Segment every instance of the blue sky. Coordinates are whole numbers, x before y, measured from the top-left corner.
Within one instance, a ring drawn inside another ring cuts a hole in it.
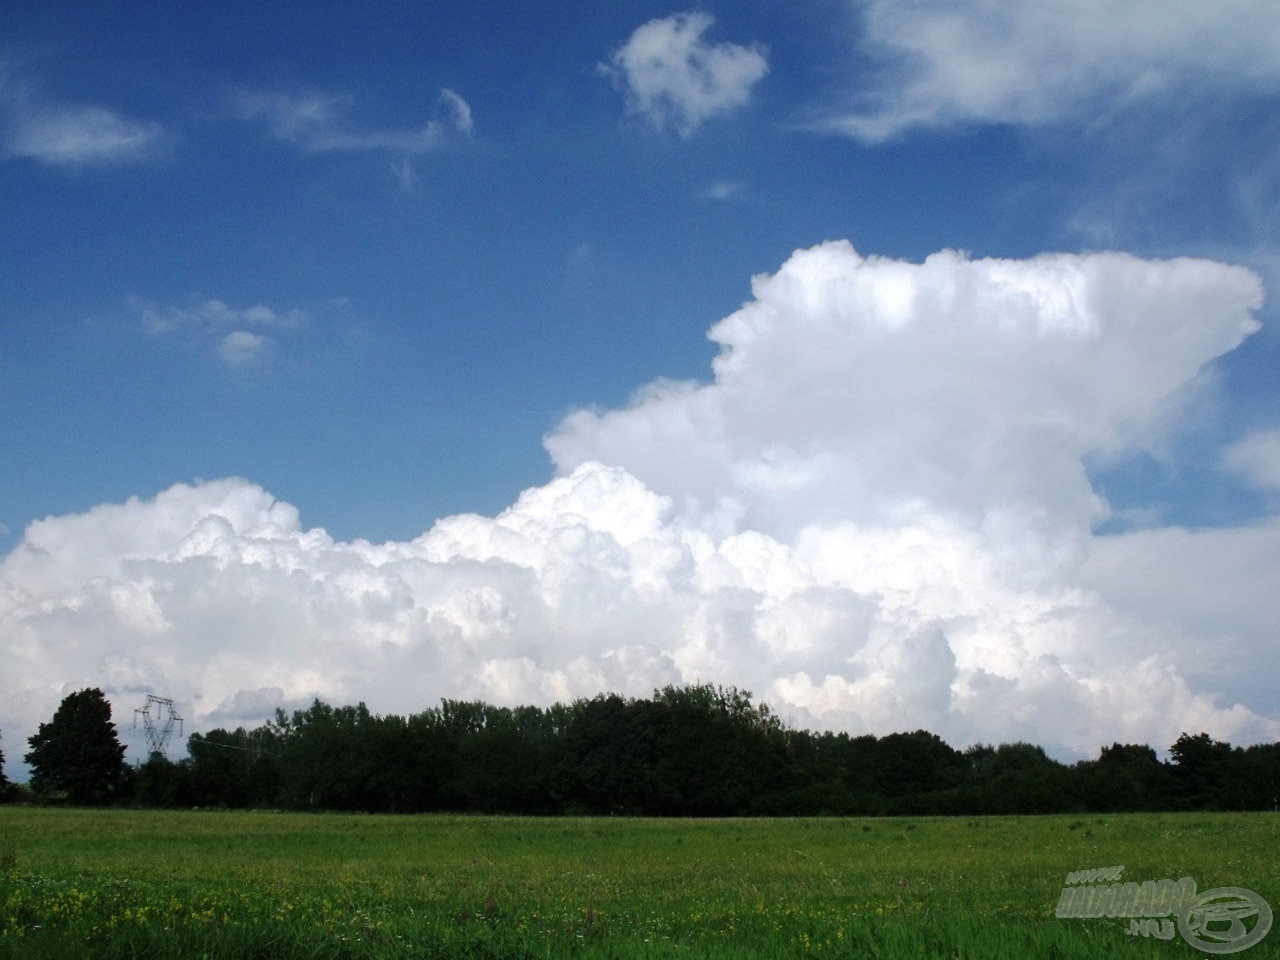
[[[1023,262],[1045,252],[1121,251],[1143,260],[1191,257],[1244,266],[1268,288],[1280,281],[1280,57],[1272,41],[1280,20],[1267,4],[1118,3],[820,2],[809,4],[472,5],[448,11],[418,4],[226,4],[204,11],[146,2],[118,7],[9,3],[0,19],[0,556],[20,550],[30,523],[234,476],[297,508],[301,529],[322,528],[336,541],[409,542],[453,514],[498,515],[526,491],[622,447],[621,433],[579,457],[543,447],[575,411],[627,411],[637,390],[668,381],[714,382],[712,327],[753,299],[752,277],[775,274],[794,252],[845,239],[862,255],[917,265],[939,250]],[[1179,361],[1183,374],[1116,439],[1078,452],[1104,508],[1086,522],[1100,537],[1256,528],[1273,520],[1280,464],[1272,460],[1280,414],[1275,305],[1248,308],[1260,329]],[[679,509],[704,487],[630,462],[622,450],[615,461]],[[713,524],[704,508],[685,518],[718,536],[756,530],[796,549],[799,526]],[[1272,718],[1280,703],[1207,679],[1202,690]],[[28,603],[49,597],[13,573],[10,587]],[[313,692],[342,697],[365,687],[316,681]],[[809,454],[835,435],[814,433]]]

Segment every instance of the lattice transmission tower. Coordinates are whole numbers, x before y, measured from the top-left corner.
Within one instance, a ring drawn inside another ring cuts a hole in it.
[[[142,717],[148,748],[148,755],[155,753],[165,754],[169,742],[176,726],[181,735],[183,718],[175,711],[173,699],[148,695],[145,704],[134,711],[134,729],[138,723],[138,716]]]

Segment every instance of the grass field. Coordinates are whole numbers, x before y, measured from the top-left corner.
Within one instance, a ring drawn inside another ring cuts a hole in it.
[[[692,820],[323,815],[229,812],[101,811],[0,807],[0,957],[296,958],[737,957],[1032,958],[1196,957],[1180,936],[1167,941],[1128,935],[1124,919],[1056,919],[1053,912],[1068,872],[1122,865],[1129,880],[1193,877],[1200,888],[1246,886],[1280,910],[1280,815],[1215,814],[889,819]],[[1280,956],[1280,931],[1239,955],[1250,959]]]

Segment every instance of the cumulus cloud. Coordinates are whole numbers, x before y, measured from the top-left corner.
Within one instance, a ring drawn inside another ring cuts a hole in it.
[[[721,350],[708,383],[652,383],[626,409],[571,414],[546,441],[560,474],[494,517],[452,515],[409,542],[342,542],[303,524],[296,509],[245,479],[175,486],[155,496],[34,522],[0,565],[0,721],[13,738],[26,737],[70,689],[100,683],[123,712],[150,691],[175,698],[195,727],[250,722],[315,696],[405,713],[451,697],[538,704],[614,690],[641,696],[666,683],[708,681],[748,688],[796,724],[881,733],[927,726],[954,743],[1024,739],[1087,753],[1115,740],[1168,745],[1185,729],[1239,742],[1279,738],[1273,585],[1280,572],[1280,525],[1193,533],[1161,529],[1101,538],[1090,532],[1107,507],[1088,485],[1082,457],[1131,442],[1208,359],[1232,348],[1254,328],[1261,286],[1248,270],[1200,260],[1146,261],[1118,254],[983,261],[943,252],[917,264],[861,256],[843,242],[797,252],[778,272],[753,280],[753,299],[710,331]]]
[[[906,4],[890,0],[874,0],[865,6],[865,53],[880,65],[850,107],[829,118],[826,125],[869,142],[879,142],[911,128],[971,123],[1045,123],[1115,109],[1156,95],[1177,97],[1214,88],[1273,93],[1280,87],[1280,51],[1272,40],[1280,30],[1280,7],[1251,0],[1238,0],[1209,4],[1188,0],[1137,0],[1120,4],[1097,0],[1009,0],[1002,2],[935,0]]]
[[[1231,349],[1258,326],[1251,313],[1262,301],[1258,278],[1242,268],[1195,260],[1145,261],[1124,254],[1046,255],[1023,261],[973,259],[943,251],[918,264],[861,256],[845,241],[797,253],[775,274],[753,279],[753,300],[711,329],[710,338],[721,346],[713,383],[659,382],[644,388],[626,409],[574,413],[545,441],[562,472],[590,459],[622,465],[655,489],[677,496],[685,513],[699,523],[760,529],[788,539],[813,523],[903,524],[939,512],[974,525],[1024,522],[1055,532],[1085,530],[1107,510],[1088,482],[1081,460],[1089,453],[1122,448],[1160,414],[1174,390],[1191,382],[1204,361]]]
[[[363,130],[353,129],[347,118],[355,103],[351,96],[316,92],[292,93],[279,91],[241,90],[233,97],[233,107],[242,120],[264,123],[276,139],[296,144],[307,153],[385,151],[409,154],[432,152],[445,147],[453,134],[470,135],[474,128],[471,107],[455,90],[441,89],[436,105],[439,116],[414,129],[385,129]]]
[[[693,12],[652,20],[639,27],[602,68],[627,94],[629,108],[661,131],[672,125],[685,137],[691,136],[707,119],[742,108],[749,102],[752,88],[767,74],[768,66],[765,51],[758,46],[746,47],[732,43],[710,44],[702,38],[715,20],[707,13]]]

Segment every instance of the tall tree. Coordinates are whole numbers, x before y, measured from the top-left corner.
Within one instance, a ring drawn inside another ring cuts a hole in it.
[[[1148,745],[1115,743],[1108,747],[1103,747],[1097,760],[1080,764],[1077,768],[1077,783],[1082,801],[1088,809],[1103,811],[1123,811],[1158,810],[1169,806],[1172,801],[1170,768],[1158,760],[1155,750]]]
[[[1229,744],[1213,740],[1208,734],[1203,732],[1193,735],[1183,732],[1170,749],[1170,756],[1173,761],[1176,799],[1180,806],[1187,809],[1218,809],[1231,806],[1227,801],[1232,796],[1229,784],[1233,771],[1233,754]]]
[[[111,716],[111,707],[100,689],[90,688],[69,695],[63,700],[50,722],[40,724],[37,733],[28,739],[32,750],[24,758],[32,767],[31,786],[39,792],[60,791],[74,804],[94,804],[113,799],[127,783],[129,771],[124,761],[124,747],[120,744]]]
[[[10,785],[4,772],[4,758],[2,745],[0,745],[0,803],[9,799],[10,789]]]
[[[269,723],[253,730],[238,728],[233,732],[218,728],[204,734],[194,733],[189,737],[187,766],[191,802],[200,806],[246,807],[253,806],[271,806],[278,802],[280,776],[278,759],[279,733],[276,724]]]

